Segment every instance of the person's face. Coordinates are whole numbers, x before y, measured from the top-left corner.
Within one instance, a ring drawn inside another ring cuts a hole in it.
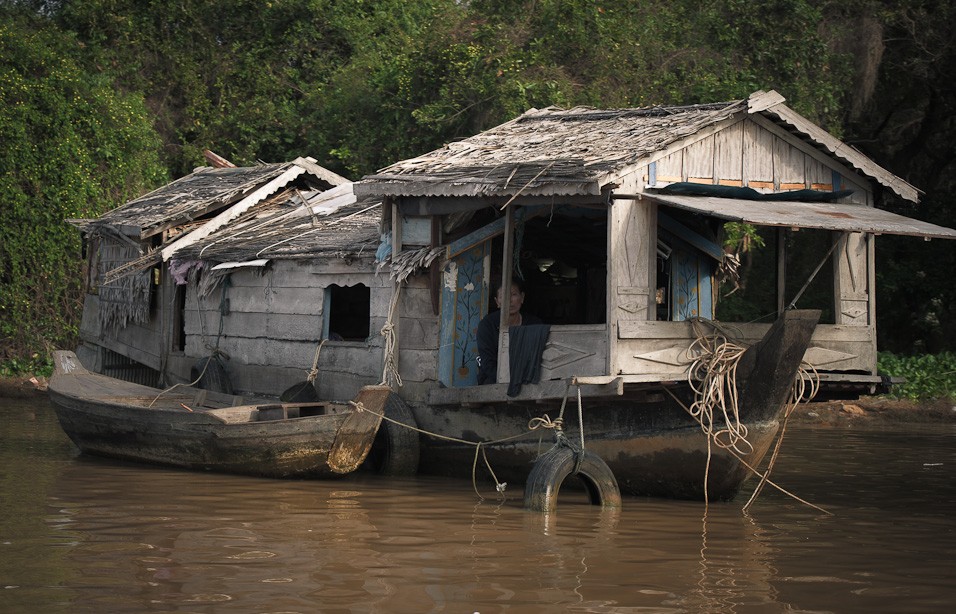
[[[512,287],[511,290],[510,300],[508,306],[508,312],[511,314],[515,314],[519,312],[522,306],[525,294],[516,287]],[[496,297],[496,299],[499,309],[503,308],[502,300],[503,294],[503,288],[499,288]]]

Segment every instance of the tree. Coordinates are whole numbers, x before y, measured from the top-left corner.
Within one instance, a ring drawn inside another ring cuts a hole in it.
[[[870,69],[874,76],[872,90],[859,92],[861,103],[856,114],[848,116],[848,141],[900,176],[925,192],[918,206],[891,197],[878,205],[898,213],[950,227],[956,222],[956,98],[956,41],[952,34],[956,25],[956,5],[942,0],[915,0],[903,3],[859,2],[857,18],[875,24],[868,29],[877,60]],[[951,241],[938,240],[914,245],[914,239],[903,237],[879,237],[877,250],[878,326],[880,348],[898,353],[951,351],[956,345],[956,289],[947,275],[956,267],[956,252]]]
[[[0,24],[0,168],[0,324],[0,359],[46,351],[52,346],[74,344],[81,300],[81,248],[79,232],[64,221],[69,218],[92,218],[161,182],[166,177],[158,158],[159,144],[140,97],[118,92],[108,77],[84,70],[76,58],[80,48],[73,36],[53,28],[42,17],[33,19],[7,13]]]

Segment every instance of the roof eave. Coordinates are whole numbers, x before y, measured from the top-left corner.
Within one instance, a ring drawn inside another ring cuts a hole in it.
[[[831,135],[784,104],[785,99],[773,90],[769,92],[756,92],[751,97],[748,112],[757,113],[785,124],[827,150],[831,155],[842,160],[860,172],[870,177],[902,198],[914,203],[919,202],[920,190],[881,166],[854,148]]]

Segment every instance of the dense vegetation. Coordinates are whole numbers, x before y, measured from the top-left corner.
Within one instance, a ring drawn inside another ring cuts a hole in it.
[[[946,225],[954,225],[954,39],[956,9],[947,0],[768,0],[758,3],[741,0],[649,0],[607,3],[591,0],[239,0],[226,4],[209,0],[0,0],[0,358],[27,361],[74,341],[81,297],[79,235],[63,219],[92,217],[203,163],[201,153],[207,147],[240,164],[314,156],[325,166],[353,178],[510,119],[530,107],[586,105],[614,107],[708,102],[745,97],[757,89],[778,89],[796,109],[927,192],[917,209],[889,200],[883,207]],[[881,348],[900,353],[945,351],[956,347],[956,288],[943,274],[956,266],[951,242],[880,239],[878,277]]]
[[[892,387],[890,393],[895,398],[917,401],[932,399],[956,399],[956,352],[942,352],[938,354],[926,354],[914,356],[903,356],[881,351],[878,356],[878,368],[881,373],[901,378],[906,381]]]

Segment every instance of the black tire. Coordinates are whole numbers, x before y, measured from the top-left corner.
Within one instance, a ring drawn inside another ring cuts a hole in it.
[[[568,447],[560,446],[547,451],[538,458],[527,479],[524,494],[524,507],[530,510],[541,512],[555,512],[559,491],[563,482],[574,471],[576,462],[575,452]],[[586,449],[577,474],[585,486],[591,504],[609,508],[621,508],[622,502],[619,488],[613,473],[601,457]]]
[[[420,454],[419,432],[387,420],[383,420],[375,439],[367,461],[372,470],[381,475],[392,476],[412,476],[417,474]],[[399,395],[391,393],[386,401],[384,415],[391,419],[412,427],[417,428],[417,423],[409,407]]]
[[[191,368],[191,378],[194,382],[198,377],[199,379],[197,386],[202,389],[233,395],[233,388],[228,375],[218,356],[211,356],[199,359]]]
[[[287,403],[302,403],[317,402],[321,400],[317,390],[313,382],[306,380],[295,384],[286,389],[280,396],[280,401]]]

